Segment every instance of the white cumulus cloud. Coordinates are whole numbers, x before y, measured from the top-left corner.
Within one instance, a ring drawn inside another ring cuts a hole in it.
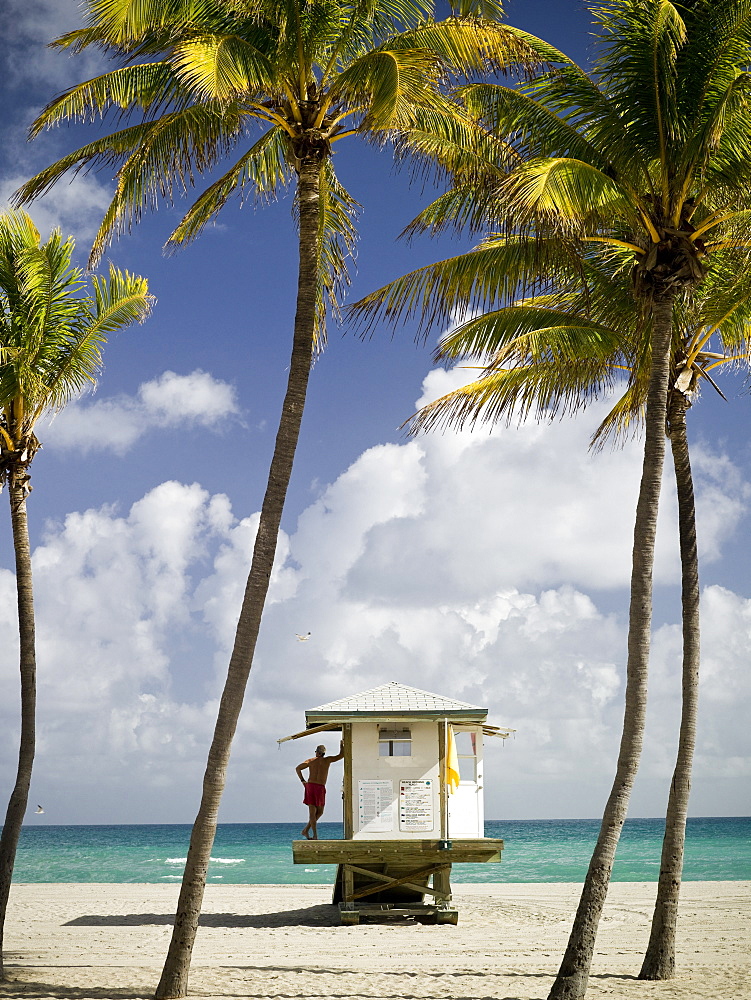
[[[156,378],[141,385],[136,396],[121,395],[101,400],[86,397],[70,404],[62,411],[47,421],[39,436],[59,449],[75,449],[83,453],[107,450],[123,455],[147,432],[159,427],[202,427],[214,431],[222,430],[228,422],[239,419],[240,412],[234,387],[202,370],[197,370],[185,376],[168,370]]]
[[[87,241],[93,238],[112,197],[112,192],[93,176],[78,176],[62,179],[52,191],[34,201],[31,205],[24,206],[24,210],[30,215],[44,243],[52,230],[59,227],[64,237],[73,236],[79,249],[87,250]],[[30,162],[29,173],[15,175],[0,182],[0,204],[10,209],[12,196],[34,172]]]
[[[0,63],[21,91],[26,92],[44,83],[50,90],[49,99],[54,93],[107,69],[106,60],[93,46],[72,58],[69,52],[47,48],[50,42],[61,35],[82,26],[80,5],[74,0],[4,0],[4,43],[0,57]],[[34,55],[33,59],[28,58],[31,51]]]
[[[277,753],[276,739],[302,729],[304,709],[392,680],[486,706],[492,722],[518,730],[512,742],[488,746],[487,813],[489,817],[598,816],[612,779],[623,714],[626,609],[634,499],[640,472],[639,446],[595,457],[587,453],[588,428],[581,419],[475,435],[436,436],[367,450],[303,512],[293,533],[281,535],[253,671],[236,738],[222,816],[225,821],[293,819],[301,812],[294,768],[309,747],[289,742]],[[107,507],[72,514],[52,527],[34,554],[39,633],[40,747],[35,774],[36,797],[63,822],[192,820],[259,516],[236,519],[227,496],[211,496],[200,486],[168,482],[150,491],[126,512]],[[718,587],[704,593],[704,661],[693,809],[698,814],[734,812],[751,764],[746,719],[751,703],[751,600]],[[675,617],[655,631],[648,734],[632,812],[643,815],[662,814],[672,769],[680,704],[680,634],[676,599]],[[708,460],[697,476],[700,530],[716,554],[730,543],[749,494],[738,470],[722,458]],[[0,777],[8,785],[17,712],[16,651],[8,642],[0,648]],[[181,393],[165,374],[165,394],[155,385],[128,405],[153,414],[162,402],[161,422],[181,419]],[[658,568],[663,580],[676,581],[675,514],[666,503]],[[8,568],[0,570],[0,625],[13,634],[13,579]],[[622,613],[602,610],[603,587],[622,600]],[[723,511],[721,527],[710,513]]]

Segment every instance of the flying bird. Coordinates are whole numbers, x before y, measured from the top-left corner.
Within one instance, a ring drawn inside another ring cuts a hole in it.
[[[296,633],[296,638],[297,636],[298,641],[307,641],[311,636],[311,632],[307,632],[309,633],[303,635],[299,634]]]
[[[41,805],[37,805],[37,807],[35,811],[36,814],[44,814],[44,810]]]

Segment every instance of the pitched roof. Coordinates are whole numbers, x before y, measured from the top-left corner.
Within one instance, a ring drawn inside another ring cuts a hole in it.
[[[308,722],[318,719],[355,714],[390,714],[413,713],[450,716],[457,715],[487,716],[487,709],[443,696],[394,682],[390,682],[357,694],[352,695],[308,710],[305,717]]]

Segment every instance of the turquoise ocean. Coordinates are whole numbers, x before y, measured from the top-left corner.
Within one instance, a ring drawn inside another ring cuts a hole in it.
[[[181,880],[191,829],[189,825],[134,825],[24,826],[17,852],[14,881],[20,883],[167,883]],[[501,864],[455,865],[451,876],[454,883],[491,882],[582,882],[599,829],[599,820],[486,821],[485,836],[505,839]],[[209,873],[209,884],[332,884],[335,866],[292,864],[291,841],[299,838],[300,823],[222,824],[218,827]],[[693,818],[688,820],[684,869],[684,880],[751,880],[751,817],[733,818]],[[613,872],[613,881],[655,881],[658,876],[664,820],[653,819],[628,819],[622,833]],[[319,834],[323,839],[341,839],[341,824],[320,823]]]

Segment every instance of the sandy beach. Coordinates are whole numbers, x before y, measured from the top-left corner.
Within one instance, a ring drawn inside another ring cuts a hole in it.
[[[340,926],[326,886],[209,886],[192,965],[190,995],[206,998],[365,1000],[544,1000],[562,955],[580,886],[567,884],[474,884],[454,888],[460,915],[458,926],[427,926],[411,923]],[[0,997],[136,1000],[152,996],[165,955],[178,888],[176,884],[29,884],[13,886],[6,928],[6,969],[13,982],[0,985]],[[635,980],[647,937],[655,885],[642,883],[613,883],[600,929],[587,997],[660,1000],[744,1000],[751,997],[751,882],[687,882],[683,888],[677,978],[660,984]]]

